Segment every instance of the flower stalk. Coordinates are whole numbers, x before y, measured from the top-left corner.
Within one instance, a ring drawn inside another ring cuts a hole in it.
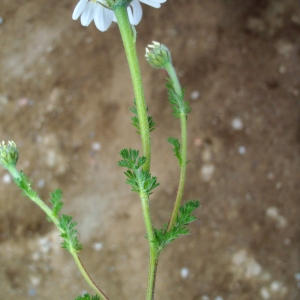
[[[146,162],[143,166],[143,171],[150,171],[151,155],[151,144],[147,110],[146,105],[143,86],[139,64],[136,50],[135,37],[130,24],[125,6],[119,5],[114,6],[114,12],[116,16],[118,23],[127,58],[131,75],[135,98],[136,105],[138,116],[140,133],[142,142],[143,154],[146,158]],[[150,300],[154,299],[154,294],[156,275],[159,253],[157,248],[154,243],[155,237],[151,218],[149,202],[149,195],[144,193],[140,193],[145,226],[149,245],[149,257],[148,282],[146,296],[146,300]]]
[[[176,198],[168,226],[167,231],[170,231],[175,223],[178,215],[179,207],[180,207],[183,195],[186,177],[187,153],[187,114],[185,110],[182,110],[179,117],[180,118],[181,134],[181,151],[180,158],[181,156],[180,165],[180,176],[177,193]],[[182,90],[175,70],[171,61],[164,66],[169,75],[175,91],[183,100]]]

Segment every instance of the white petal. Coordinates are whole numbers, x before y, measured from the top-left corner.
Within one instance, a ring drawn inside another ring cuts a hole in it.
[[[112,11],[109,9],[105,8],[102,6],[98,4],[97,5],[94,12],[94,21],[97,28],[101,31],[105,31],[108,29],[112,22],[113,16],[113,11]]]
[[[129,20],[132,25],[138,25],[142,18],[142,9],[140,4],[138,0],[133,0],[127,8],[129,19]]]
[[[84,26],[88,26],[92,21],[94,17],[94,11],[96,3],[92,1],[89,1],[86,6],[86,7],[83,12],[81,16],[81,24]]]
[[[141,0],[139,1],[155,8],[160,8],[161,5],[159,4],[167,1],[165,0]]]
[[[113,12],[113,22],[116,22],[117,24],[117,20],[115,14]]]
[[[129,21],[132,25],[134,20],[134,19],[132,11],[130,5],[127,7],[127,10]]]
[[[81,15],[85,8],[88,1],[89,0],[80,0],[76,6],[72,15],[72,19],[75,20],[77,20],[80,15]]]

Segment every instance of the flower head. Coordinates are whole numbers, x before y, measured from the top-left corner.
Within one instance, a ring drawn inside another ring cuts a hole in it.
[[[3,140],[2,143],[0,145],[0,165],[7,169],[11,166],[15,166],[18,160],[19,156],[19,154],[18,149],[16,145],[13,141],[9,141],[7,144],[7,146]]]
[[[77,20],[81,15],[81,23],[83,26],[87,26],[94,20],[96,27],[101,31],[106,31],[109,27],[111,25],[112,21],[117,22],[115,15],[112,9],[109,5],[105,0],[80,0],[75,8],[72,16],[73,20]],[[137,25],[141,21],[142,15],[142,10],[140,2],[142,2],[155,8],[159,8],[161,3],[163,3],[167,0],[133,0],[128,4],[127,9],[129,20],[132,25]]]
[[[146,53],[145,55],[146,59],[152,67],[157,68],[165,68],[165,66],[169,63],[171,63],[171,54],[168,48],[164,45],[157,42],[153,41],[153,44],[148,45],[146,49]]]

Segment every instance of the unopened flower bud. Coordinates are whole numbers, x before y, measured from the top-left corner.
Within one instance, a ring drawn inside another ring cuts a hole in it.
[[[0,142],[0,165],[7,169],[8,168],[11,166],[15,166],[18,160],[19,156],[19,154],[18,149],[16,145],[13,141],[9,141],[7,144],[7,146],[3,140],[1,144]]]
[[[171,54],[168,48],[164,45],[157,42],[153,41],[153,44],[148,45],[146,49],[146,53],[145,55],[146,59],[152,67],[157,68],[164,68],[167,64],[171,63]]]

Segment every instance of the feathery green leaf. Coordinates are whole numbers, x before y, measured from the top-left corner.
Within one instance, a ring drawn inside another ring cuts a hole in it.
[[[184,96],[185,90],[183,89],[181,90],[181,94],[176,93],[173,83],[171,80],[172,79],[169,79],[166,85],[166,86],[168,90],[168,98],[171,105],[172,106],[173,114],[175,118],[179,118],[182,115],[187,115],[191,110],[191,109],[187,101],[184,101]]]
[[[138,116],[138,114],[135,101],[134,102],[134,106],[129,109],[135,116],[131,117],[132,125],[138,130],[137,133],[140,134],[140,126]],[[150,132],[154,130],[157,123],[154,121],[152,116],[147,116],[148,120],[149,130]],[[148,113],[148,109],[147,107],[147,111]]]
[[[189,230],[186,226],[190,223],[196,220],[196,217],[190,214],[201,204],[197,201],[191,200],[182,205],[179,209],[179,213],[177,217],[176,221],[170,231],[167,231],[167,224],[164,224],[162,228],[158,229],[154,228],[155,239],[154,243],[157,245],[158,249],[162,250],[166,245],[183,235],[189,234]]]
[[[167,141],[171,144],[172,144],[174,148],[173,149],[174,156],[177,157],[178,161],[179,161],[179,165],[181,166],[182,159],[181,158],[180,148],[181,146],[179,140],[177,138],[169,137]]]
[[[100,297],[98,295],[92,296],[91,296],[87,293],[85,293],[84,296],[79,296],[74,300],[100,300]]]
[[[23,195],[28,197],[31,199],[36,197],[38,193],[31,188],[32,183],[28,177],[21,171],[20,174],[20,178],[14,180],[20,189],[22,189],[23,193]]]
[[[124,173],[127,178],[126,183],[131,185],[133,191],[139,193],[145,193],[149,196],[151,194],[153,189],[159,185],[156,177],[152,176],[149,172],[142,169],[143,164],[147,161],[145,157],[139,157],[139,151],[132,149],[124,149],[120,151],[120,154],[123,159],[118,162],[118,166],[129,168]]]
[[[63,249],[64,248],[67,249],[70,253],[73,249],[77,252],[78,252],[83,249],[82,248],[82,244],[80,244],[78,239],[77,236],[77,230],[75,230],[75,226],[78,224],[76,222],[72,222],[72,217],[63,214],[61,218],[59,220],[59,227],[62,229],[63,233],[61,233],[61,237],[65,240],[61,243]]]
[[[52,203],[52,207],[53,215],[56,217],[58,217],[58,215],[63,206],[63,202],[61,201],[62,197],[62,190],[60,189],[56,189],[54,192],[50,193],[50,202]]]

